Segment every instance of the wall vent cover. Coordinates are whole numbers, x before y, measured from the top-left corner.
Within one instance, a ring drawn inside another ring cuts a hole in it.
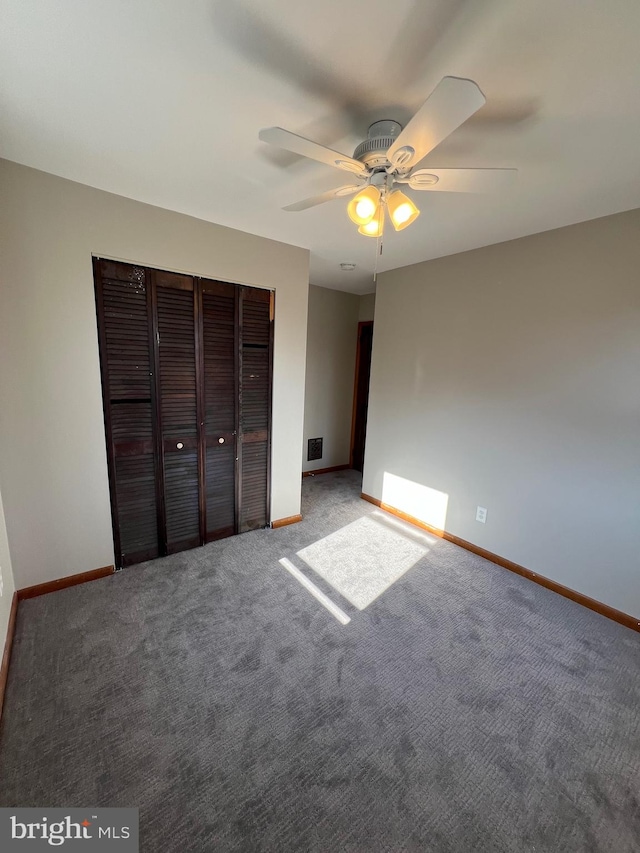
[[[323,454],[323,438],[313,438],[308,440],[308,450],[307,461],[312,461],[321,459]]]

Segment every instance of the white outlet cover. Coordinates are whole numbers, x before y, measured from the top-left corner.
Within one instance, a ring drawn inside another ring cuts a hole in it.
[[[486,523],[487,515],[487,509],[477,505],[476,520],[481,523]]]

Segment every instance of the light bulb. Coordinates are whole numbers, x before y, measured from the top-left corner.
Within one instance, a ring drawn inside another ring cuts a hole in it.
[[[376,186],[369,185],[348,202],[347,211],[350,218],[354,223],[360,226],[365,225],[374,218],[378,209],[380,201],[380,192]]]
[[[395,223],[400,224],[404,223],[410,218],[412,214],[412,210],[411,205],[404,203],[395,209],[394,218]]]
[[[372,218],[375,212],[376,205],[368,198],[363,198],[356,204],[355,211],[357,216],[364,220]]]
[[[383,228],[383,217],[376,217],[366,224],[359,227],[358,231],[361,235],[376,237],[381,236]]]
[[[395,230],[399,231],[411,224],[420,214],[420,212],[413,202],[403,193],[399,190],[395,190],[388,196],[387,203],[390,217]]]

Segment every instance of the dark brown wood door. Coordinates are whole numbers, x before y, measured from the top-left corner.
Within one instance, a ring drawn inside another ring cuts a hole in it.
[[[372,346],[373,322],[361,322],[358,328],[358,336],[354,401],[353,431],[351,462],[352,468],[359,471],[363,471],[368,405]]]
[[[237,423],[238,415],[238,288],[231,284],[206,280],[201,280],[203,362],[205,470],[205,539],[211,541],[237,533],[236,492]]]
[[[200,545],[199,437],[197,410],[196,351],[196,309],[193,277],[155,271],[153,275],[156,295],[157,326],[159,423],[162,440],[162,462],[166,527],[166,553],[173,553]]]
[[[159,556],[158,518],[156,504],[156,471],[152,358],[149,339],[150,291],[147,273],[144,268],[108,261],[96,261],[95,265],[103,389],[110,478],[111,503],[116,555],[119,565],[129,565]]]
[[[266,526],[269,518],[268,491],[270,467],[271,372],[273,297],[269,292],[250,288],[240,288],[240,319],[240,426],[239,443],[240,469],[239,492],[240,516],[239,527],[241,532]]]

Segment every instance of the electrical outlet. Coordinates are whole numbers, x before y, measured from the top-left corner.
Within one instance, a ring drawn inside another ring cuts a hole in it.
[[[487,508],[479,506],[477,506],[476,521],[482,523],[486,523],[487,515]]]

